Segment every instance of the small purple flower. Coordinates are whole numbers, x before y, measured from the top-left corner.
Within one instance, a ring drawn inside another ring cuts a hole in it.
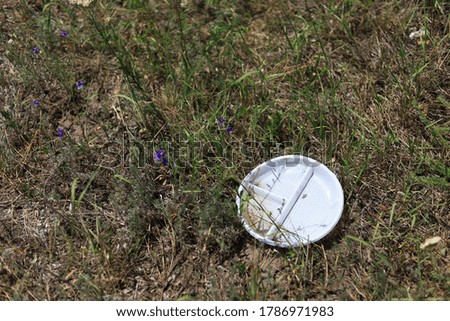
[[[66,37],[68,36],[68,32],[63,30],[61,32],[61,36],[65,38]]]
[[[161,149],[161,150],[156,151],[155,156],[156,161],[163,161],[163,155],[165,151]]]
[[[58,130],[58,136],[61,140],[64,134],[64,132],[63,128],[59,127],[58,126],[57,132]]]
[[[226,129],[226,131],[229,135],[231,132],[232,130],[233,132],[233,130],[230,124],[229,123]]]
[[[225,119],[219,117],[219,118],[216,119],[219,121],[219,127],[222,127],[224,122],[225,122]]]
[[[34,54],[38,54],[40,51],[38,47],[34,47],[32,51]]]
[[[167,167],[169,162],[167,157],[163,157],[165,151],[161,149],[155,152],[155,160],[162,163],[165,167]]]
[[[80,90],[84,87],[83,86],[84,82],[82,81],[78,81],[77,84],[77,89]]]
[[[34,100],[33,103],[34,107],[36,107],[41,103],[37,100]]]

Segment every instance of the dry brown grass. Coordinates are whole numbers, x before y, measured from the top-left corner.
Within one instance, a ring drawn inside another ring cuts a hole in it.
[[[443,1],[300,1],[188,1],[177,7],[174,1],[96,1],[89,7],[97,22],[90,19],[88,9],[64,4],[45,6],[48,1],[3,1],[0,7],[0,236],[0,298],[6,300],[172,300],[342,300],[449,299],[450,281],[449,239],[450,209],[450,147],[449,6]],[[263,246],[247,235],[237,218],[234,199],[239,181],[255,166],[267,159],[264,154],[250,159],[237,152],[238,143],[250,140],[258,142],[285,142],[292,152],[306,154],[326,164],[339,176],[347,199],[341,222],[328,238],[303,248],[284,250]],[[189,158],[185,166],[180,166],[181,154],[171,154],[168,169],[153,163],[153,148],[166,148],[168,141],[175,150],[193,151],[202,141],[204,154]],[[227,117],[234,129],[230,136],[218,128],[216,117]],[[412,27],[428,29],[426,38],[410,40],[408,36]],[[442,242],[422,250],[418,245],[432,236],[441,236]],[[226,158],[217,159],[211,148],[217,141],[226,152]],[[127,161],[146,150],[148,159],[141,158],[141,167]],[[56,136],[58,125],[66,131],[62,140]],[[86,81],[83,90],[76,90],[76,81]],[[59,31],[69,30],[69,37],[62,39]],[[38,55],[30,52],[35,45],[42,50]],[[34,99],[42,103],[33,108]]]

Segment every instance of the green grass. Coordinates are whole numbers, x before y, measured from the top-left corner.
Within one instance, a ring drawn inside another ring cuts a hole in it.
[[[0,298],[7,300],[398,300],[448,299],[450,290],[448,247],[450,216],[450,100],[448,80],[449,6],[445,1],[232,1],[126,1],[96,0],[87,8],[60,1],[8,1],[1,7],[0,68]],[[309,156],[327,165],[338,177],[345,192],[345,209],[340,223],[327,239],[298,249],[276,249],[256,243],[238,221],[235,199],[239,183],[252,168],[272,157],[294,153]],[[420,244],[434,235],[443,238],[438,245],[421,250]],[[427,34],[423,39],[408,39],[411,29],[424,27]],[[155,152],[163,148],[168,167],[155,160]],[[62,140],[57,135],[57,127],[65,128]],[[83,89],[77,89],[76,82],[84,81]]]

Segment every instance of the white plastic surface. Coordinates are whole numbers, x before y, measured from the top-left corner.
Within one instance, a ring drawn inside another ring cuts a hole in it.
[[[342,188],[336,176],[324,165],[310,158],[297,155],[289,155],[275,158],[258,166],[248,174],[239,187],[237,199],[238,213],[246,230],[257,239],[269,245],[284,247],[295,247],[317,241],[329,233],[337,224],[342,214],[344,203],[344,197]]]

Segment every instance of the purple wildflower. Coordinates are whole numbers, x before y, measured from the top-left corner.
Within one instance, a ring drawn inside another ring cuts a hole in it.
[[[66,37],[68,36],[68,32],[63,30],[61,32],[61,36],[65,38]]]
[[[40,51],[38,47],[34,47],[32,51],[34,54],[38,54]]]
[[[79,90],[83,88],[83,86],[84,82],[82,81],[78,81],[77,84],[77,89]]]
[[[57,132],[58,130],[58,136],[61,140],[62,139],[64,132],[63,128],[59,127],[58,126]]]
[[[165,151],[161,149],[155,152],[155,160],[162,163],[164,166],[168,166],[168,158],[163,156],[165,152]]]
[[[219,117],[219,118],[216,119],[219,121],[219,127],[222,127],[223,123],[224,123],[225,119]]]
[[[161,150],[156,151],[155,156],[156,161],[163,161],[163,155],[165,151],[161,149]]]
[[[33,104],[36,108],[40,103],[38,100],[34,100],[33,103]]]
[[[230,124],[229,123],[226,129],[227,133],[230,134],[233,129],[232,128]]]

